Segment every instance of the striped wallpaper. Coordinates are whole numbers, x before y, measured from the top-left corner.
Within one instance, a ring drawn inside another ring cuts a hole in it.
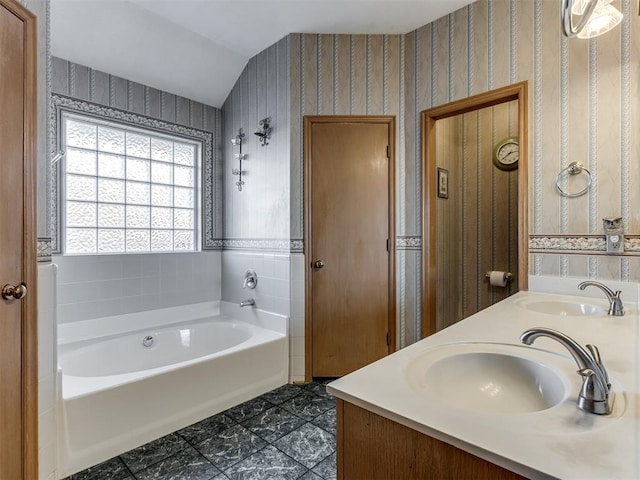
[[[235,166],[228,140],[223,141],[224,218],[218,226],[222,238],[241,249],[244,240],[259,240],[263,244],[288,240],[299,249],[302,243],[302,116],[309,114],[385,114],[397,116],[397,252],[399,345],[407,345],[419,337],[421,292],[420,277],[421,252],[420,131],[419,115],[422,110],[525,79],[530,85],[530,232],[539,247],[530,257],[531,274],[640,281],[640,257],[595,255],[592,249],[575,249],[559,254],[564,237],[601,235],[601,217],[622,214],[627,233],[640,235],[640,190],[633,182],[640,180],[640,144],[630,136],[640,128],[640,20],[634,0],[614,0],[625,15],[622,25],[604,36],[588,41],[562,38],[559,25],[560,2],[543,0],[481,0],[405,35],[356,35],[292,34],[250,60],[222,109],[224,139],[230,139],[241,126],[248,136],[245,188],[242,193],[234,190],[230,169]],[[52,91],[179,122],[192,122],[208,129],[209,107],[78,66],[59,68],[60,59],[53,59]],[[580,160],[593,173],[593,186],[587,195],[573,199],[562,198],[555,190],[555,177],[569,162]],[[272,116],[275,132],[268,147],[258,147],[252,134],[262,116]]]
[[[364,36],[291,34],[291,226],[293,236],[302,234],[301,168],[302,160],[300,124],[303,114],[381,113],[398,115],[397,229],[399,237],[419,237],[421,230],[420,179],[420,112],[431,107],[526,79],[530,86],[530,233],[542,235],[570,235],[601,234],[601,217],[623,215],[627,233],[640,234],[640,188],[633,188],[632,179],[640,180],[640,164],[629,159],[639,157],[640,144],[630,141],[631,132],[640,128],[639,76],[640,19],[631,0],[616,2],[626,16],[620,28],[591,41],[563,38],[559,29],[560,2],[537,0],[481,0],[405,35],[376,35]],[[636,256],[604,256],[573,250],[570,255],[531,253],[530,274],[640,281],[640,259]],[[420,251],[398,248],[399,344],[409,344],[419,336],[420,301]],[[573,199],[562,198],[555,190],[556,173],[578,159],[593,172],[593,186],[588,195]]]
[[[436,198],[436,280],[438,284],[436,295],[436,325],[439,330],[473,314],[517,292],[518,280],[517,228],[518,224],[518,170],[504,171],[496,168],[492,161],[493,148],[496,143],[517,133],[517,101],[510,102],[438,121],[436,133],[436,165],[448,171],[448,198]],[[505,287],[492,287],[484,275],[491,270],[513,272],[513,281]]]
[[[421,250],[409,246],[419,233],[417,189],[420,183],[419,164],[413,156],[408,156],[402,147],[405,134],[405,57],[403,37],[399,35],[361,35],[293,34],[289,36],[291,61],[291,238],[303,238],[303,152],[302,123],[304,115],[393,115],[397,117],[396,186],[396,232],[398,236],[396,266],[398,333],[398,346],[404,346],[415,341],[420,335],[420,318]]]
[[[202,245],[209,248],[220,243],[222,232],[222,212],[223,208],[221,180],[215,174],[221,171],[222,158],[219,146],[221,142],[222,126],[222,110],[192,100],[162,91],[55,57],[51,57],[51,92],[71,99],[89,102],[104,107],[110,107],[119,111],[139,115],[151,123],[158,120],[211,133],[213,144],[213,188],[205,188],[204,191],[211,191],[211,196],[203,199],[203,205],[211,205],[210,209],[204,208],[203,214],[207,217],[203,226],[207,237]],[[51,237],[52,249],[55,254],[60,252],[56,209],[52,208]],[[56,134],[56,118],[50,118],[50,140],[54,145]],[[52,189],[55,195],[57,179],[56,169],[52,169]],[[53,145],[51,150],[57,150]]]
[[[560,2],[543,0],[481,0],[405,35],[360,35],[292,34],[252,59],[224,106],[225,120],[231,115],[234,123],[231,130],[255,128],[264,94],[272,104],[264,113],[273,116],[284,95],[288,104],[289,119],[276,121],[275,128],[287,132],[277,139],[275,168],[284,170],[287,179],[253,178],[268,191],[274,187],[289,193],[288,201],[272,192],[261,197],[284,215],[288,209],[290,238],[300,247],[303,234],[302,155],[302,116],[322,114],[385,114],[397,116],[397,256],[399,345],[408,345],[420,337],[421,265],[420,112],[428,108],[526,79],[530,87],[530,233],[536,249],[530,256],[530,274],[640,281],[640,257],[595,255],[590,242],[571,242],[574,249],[560,253],[567,237],[601,235],[601,217],[623,215],[627,233],[640,234],[640,189],[634,188],[633,179],[640,180],[640,164],[630,159],[640,158],[640,145],[631,141],[631,133],[640,127],[639,77],[640,19],[631,0],[615,0],[625,17],[620,28],[594,40],[565,39],[559,30]],[[260,216],[239,206],[238,194],[225,204],[225,238],[243,239],[280,237],[282,216],[276,214],[271,224],[252,230],[242,224]],[[555,175],[571,162],[580,160],[593,172],[593,186],[587,195],[573,199],[562,198],[555,190]],[[225,176],[233,159],[225,152]],[[281,141],[291,148],[288,154],[282,151]],[[289,75],[273,74],[286,67]],[[225,178],[225,190],[233,184]],[[226,125],[225,138],[231,133]]]
[[[223,178],[224,204],[223,237],[228,246],[252,250],[256,240],[275,250],[283,250],[282,241],[290,238],[289,223],[290,199],[289,187],[290,165],[289,76],[289,39],[285,38],[250,59],[223,105],[223,141],[221,145],[224,158]],[[238,168],[238,161],[234,156],[239,150],[230,143],[231,138],[237,135],[241,127],[246,135],[242,149],[247,156],[243,164],[244,187],[240,192],[235,185],[238,178],[231,173],[234,168]],[[254,133],[260,120],[270,116],[273,130],[268,145],[262,147]],[[285,241],[284,250],[289,251],[289,245]]]
[[[406,125],[408,133],[417,131],[420,110],[517,81],[528,80],[530,87],[530,234],[535,235],[571,235],[602,234],[602,217],[623,215],[627,234],[640,234],[640,189],[633,187],[633,179],[640,180],[639,165],[629,159],[638,157],[640,145],[630,141],[631,132],[638,130],[640,111],[638,84],[639,77],[640,21],[634,1],[622,0],[615,2],[625,15],[622,25],[610,33],[589,41],[563,38],[559,29],[560,2],[540,0],[481,0],[404,36],[409,91],[405,93],[407,114]],[[573,250],[571,255],[532,253],[530,261],[531,273],[536,275],[579,276],[603,279],[640,281],[640,260],[636,256],[614,257]],[[572,161],[581,161],[591,170],[594,184],[586,196],[572,199],[561,197],[555,190],[555,176]],[[420,143],[417,136],[405,135],[407,158],[418,158]]]

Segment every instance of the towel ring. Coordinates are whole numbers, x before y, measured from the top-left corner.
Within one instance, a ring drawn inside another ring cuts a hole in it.
[[[558,191],[561,195],[569,198],[573,198],[578,197],[586,193],[589,189],[592,183],[592,176],[589,170],[585,168],[581,162],[571,162],[569,166],[564,169],[560,171],[556,178],[556,186]],[[574,193],[565,192],[560,185],[560,181],[561,177],[564,172],[568,172],[569,175],[577,175],[585,171],[588,176],[588,181],[586,187],[582,190],[578,192]]]

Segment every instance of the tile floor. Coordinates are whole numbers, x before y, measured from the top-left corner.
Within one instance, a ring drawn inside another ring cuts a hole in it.
[[[335,429],[336,425],[335,398],[326,393],[325,386],[330,380],[314,382],[303,386],[286,385],[211,417],[71,476],[65,480],[252,480],[274,479],[327,480],[336,479]]]

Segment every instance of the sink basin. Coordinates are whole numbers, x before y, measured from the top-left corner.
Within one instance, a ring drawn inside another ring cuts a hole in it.
[[[587,303],[579,302],[548,300],[538,300],[540,301],[525,302],[521,303],[521,306],[532,311],[545,314],[563,316],[584,316],[603,315],[606,313],[603,308]]]
[[[529,355],[556,357],[556,355],[514,345],[496,344],[459,344],[437,349],[413,361],[406,371],[407,379],[413,390],[432,398],[436,398],[448,405],[483,413],[525,413],[542,411],[551,408],[560,403],[566,398],[569,389],[565,375],[557,368],[551,364]]]

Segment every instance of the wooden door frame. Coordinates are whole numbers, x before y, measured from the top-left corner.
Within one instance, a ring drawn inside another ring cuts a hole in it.
[[[518,126],[519,148],[518,183],[518,289],[523,291],[528,289],[528,163],[528,82],[524,81],[426,110],[421,113],[422,127],[422,203],[423,207],[422,248],[422,334],[423,338],[436,332],[436,215],[437,193],[436,140],[436,121],[472,111],[516,100],[518,104]]]
[[[37,290],[36,207],[37,101],[37,24],[35,15],[15,0],[0,0],[0,4],[24,23],[24,50],[25,54],[23,138],[24,146],[23,189],[24,195],[22,261],[23,281],[28,287],[28,294],[22,301],[22,413],[22,453],[23,475],[25,479],[38,479],[38,386],[37,323]]]
[[[388,313],[388,330],[390,335],[389,354],[396,350],[396,308],[395,241],[395,145],[395,116],[331,115],[317,115],[315,116],[304,116],[304,157],[303,161],[304,175],[304,243],[305,287],[305,382],[312,382],[312,303],[311,299],[312,289],[312,278],[310,264],[313,254],[311,241],[313,232],[311,222],[312,205],[311,200],[312,196],[311,153],[311,129],[314,124],[345,123],[384,124],[388,127],[389,148],[388,169],[389,182],[388,193],[388,206],[389,216],[388,223],[389,255],[388,270],[389,274]]]

